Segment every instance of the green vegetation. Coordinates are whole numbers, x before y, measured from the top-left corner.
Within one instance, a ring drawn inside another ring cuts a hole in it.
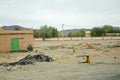
[[[39,38],[39,30],[34,30],[34,36],[35,38]]]
[[[71,32],[67,35],[69,36],[67,37],[84,37],[85,35],[85,30],[77,30],[79,31]]]
[[[44,38],[49,38],[58,37],[59,35],[59,33],[57,29],[52,26],[43,25],[45,26],[41,26],[41,28],[37,30],[34,30],[34,37],[36,38],[40,38],[40,37],[44,40],[46,39]],[[95,27],[91,29],[91,36],[95,37],[106,36],[108,32],[109,33],[111,34],[112,33],[116,33],[114,34],[115,36],[117,32],[118,33],[120,33],[120,28],[119,30],[116,26],[116,28],[110,25],[105,25],[101,27]],[[71,37],[71,41],[72,39],[72,37],[85,37],[85,29],[82,29],[80,30],[69,32],[67,36],[70,37]],[[17,26],[15,30],[18,30],[20,29],[17,29]],[[120,34],[118,34],[116,35],[120,35]]]
[[[95,27],[91,29],[91,36],[95,37],[106,36],[106,33],[120,33],[120,29],[114,27],[110,25],[105,25],[101,27]],[[84,37],[85,35],[85,30],[77,30],[79,31],[70,32],[68,35],[68,37]]]
[[[92,28],[91,32],[91,36],[98,36],[96,37],[102,36],[106,36],[106,33],[120,33],[120,30],[109,25],[105,25],[101,27],[96,27]]]
[[[91,31],[91,36],[95,36],[93,37],[98,36],[99,37],[100,36],[104,36],[105,34],[104,30],[102,28],[98,27],[94,27]]]
[[[15,30],[20,30],[20,28],[16,26],[14,29]]]
[[[41,37],[43,40],[44,42],[45,38],[47,38],[58,37],[58,30],[55,28],[51,26],[43,25],[45,26],[40,26],[42,27],[38,30],[34,30],[34,37],[37,38]]]

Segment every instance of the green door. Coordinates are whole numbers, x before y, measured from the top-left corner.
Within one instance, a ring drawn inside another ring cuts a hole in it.
[[[18,38],[12,38],[11,41],[11,51],[18,51],[19,49],[19,43]]]

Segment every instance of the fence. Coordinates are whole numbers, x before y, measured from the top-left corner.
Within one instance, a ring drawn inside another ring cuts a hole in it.
[[[52,40],[50,41],[55,40],[93,40],[91,39],[96,40],[109,40],[114,39],[112,40],[119,39],[120,39],[120,37],[68,37],[60,38],[62,37],[58,38],[46,38],[46,40]],[[42,38],[35,38],[35,40],[41,40],[42,42]]]

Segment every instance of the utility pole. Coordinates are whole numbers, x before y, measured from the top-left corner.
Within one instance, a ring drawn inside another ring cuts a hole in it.
[[[62,41],[64,37],[64,24],[62,24]]]

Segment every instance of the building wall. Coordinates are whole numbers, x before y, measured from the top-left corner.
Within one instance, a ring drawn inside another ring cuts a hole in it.
[[[85,37],[91,37],[91,31],[85,31]]]
[[[0,37],[0,52],[10,52],[11,50],[11,38],[18,38],[19,42],[19,50],[27,50],[27,47],[30,43],[32,46],[33,42],[33,34],[1,34]]]
[[[10,44],[9,46],[10,42],[9,39],[7,35],[0,35],[0,52],[8,52],[9,50]]]
[[[19,40],[19,50],[26,50],[29,44],[31,44],[32,46],[33,42],[33,35],[31,34],[32,35],[29,34],[25,34],[27,35],[23,35],[19,36],[21,37]]]

